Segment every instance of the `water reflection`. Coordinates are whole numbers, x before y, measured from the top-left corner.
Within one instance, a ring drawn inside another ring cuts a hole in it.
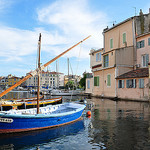
[[[75,135],[80,131],[82,131],[84,129],[84,125],[83,120],[78,120],[80,121],[74,122],[74,123],[63,126],[56,128],[49,129],[45,130],[36,131],[24,133],[11,134],[5,135],[1,135],[0,138],[0,149],[4,148],[5,149],[7,147],[16,149],[25,148],[29,148],[33,146],[36,147],[41,144],[45,144],[51,142],[56,141],[57,138],[61,138],[62,136]]]
[[[89,130],[89,135],[92,139],[88,142],[95,144],[93,143],[97,143],[101,149],[123,150],[142,149],[150,149],[150,120],[149,122],[150,116],[150,110],[149,103],[129,102],[120,101],[118,102],[109,100],[105,100],[97,99],[93,98],[92,101],[94,102],[95,106],[92,111],[93,112],[92,123],[93,128]]]
[[[61,128],[52,129],[29,133],[24,134],[20,134],[2,137],[0,139],[0,144],[6,147],[10,146],[10,148],[19,149],[21,148],[26,149],[37,149],[35,148],[44,149],[51,149],[68,150],[73,149],[88,150],[95,149],[100,150],[98,149],[104,150],[102,149],[111,150],[150,150],[150,107],[149,103],[140,102],[120,101],[115,101],[104,99],[93,98],[91,99],[87,99],[87,107],[85,112],[90,109],[92,113],[91,119],[84,116],[82,122],[76,122],[81,125],[73,125],[75,127],[71,127],[72,125],[64,126]],[[82,97],[73,97],[73,100],[71,100],[71,97],[63,97],[63,101],[74,101],[84,98]],[[27,96],[31,97],[35,97],[37,95],[30,95],[24,94],[19,96],[27,97]]]

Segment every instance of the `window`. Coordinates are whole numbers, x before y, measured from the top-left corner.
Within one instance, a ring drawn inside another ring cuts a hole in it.
[[[90,80],[87,80],[87,88],[90,89]]]
[[[124,80],[119,80],[118,83],[118,88],[124,88]]]
[[[99,61],[101,61],[101,52],[97,53],[96,54],[96,62]]]
[[[144,88],[144,79],[139,79],[139,88]]]
[[[94,77],[94,86],[99,86],[99,77],[97,76],[98,77]]]
[[[114,48],[113,47],[113,39],[110,39],[110,49]]]
[[[148,44],[150,47],[150,38],[148,38]]]
[[[111,86],[111,75],[109,75],[111,74],[107,75],[107,86]]]
[[[123,43],[127,42],[126,41],[126,33],[123,33]]]
[[[129,79],[131,80],[126,80],[126,88],[136,88],[136,79]]]
[[[144,40],[137,42],[137,49],[145,47],[144,46]]]
[[[144,54],[146,55],[142,55],[142,65],[143,67],[147,67],[149,62],[149,54]]]
[[[103,58],[104,62],[102,63],[104,63],[104,67],[108,67],[109,65],[109,55],[108,54],[103,57],[104,59]]]

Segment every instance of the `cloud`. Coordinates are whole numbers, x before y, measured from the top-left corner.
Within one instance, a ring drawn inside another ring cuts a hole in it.
[[[96,12],[90,9],[89,5],[88,0],[81,0],[83,1],[78,0],[74,1],[66,0],[57,0],[57,1],[37,10],[38,17],[38,21],[42,23],[42,27],[35,28],[31,31],[32,30],[25,30],[9,27],[4,26],[0,26],[0,35],[1,33],[0,40],[0,52],[1,60],[10,61],[24,61],[24,56],[28,56],[37,53],[37,45],[38,37],[39,33],[42,33],[42,52],[45,51],[48,55],[55,56],[82,40],[89,35],[93,36],[82,44],[82,45],[75,48],[63,57],[79,57],[79,53],[81,53],[80,57],[81,58],[89,58],[89,52],[92,47],[96,47],[99,48],[103,46],[102,30],[105,26],[105,22],[107,22],[106,18],[106,14],[102,12]],[[0,8],[6,7],[6,4],[4,0],[0,0]],[[46,29],[43,25],[45,24],[53,28],[50,30]]]
[[[0,51],[0,56],[6,58],[6,61],[15,60],[20,60],[19,56],[23,56],[31,54],[35,51],[35,49],[37,46],[36,40],[38,39],[37,37],[37,33],[35,32],[25,30],[15,29],[16,28],[2,27],[1,25],[0,30],[0,46],[1,44]]]
[[[1,13],[5,11],[3,10],[7,11],[5,10],[8,9],[11,5],[13,2],[9,0],[0,0],[0,11]]]
[[[92,39],[91,37],[87,44],[89,48],[85,51],[89,51],[90,46],[91,47],[97,47],[99,48],[103,46],[103,44],[102,29],[106,27],[107,17],[105,16],[107,15],[102,12],[96,12],[90,9],[88,2],[88,0],[78,0],[74,1],[64,0],[58,0],[52,4],[43,8],[38,10],[38,19],[39,21],[50,25],[54,25],[56,28],[56,30],[62,31],[58,33],[70,42],[81,40],[81,38],[83,38],[89,35],[92,35]]]

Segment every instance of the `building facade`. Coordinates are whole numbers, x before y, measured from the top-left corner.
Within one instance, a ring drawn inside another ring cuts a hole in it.
[[[131,98],[148,99],[148,89],[149,91],[148,82],[149,82],[148,77],[148,67],[150,48],[149,43],[150,45],[150,38],[149,34],[150,30],[150,13],[144,15],[141,10],[139,16],[135,16],[128,19],[120,23],[113,26],[114,27],[104,29],[103,32],[104,44],[104,48],[97,50],[90,50],[90,58],[91,62],[90,66],[93,73],[93,87],[92,94],[95,96],[100,96],[104,97],[113,98],[117,97],[130,99]],[[130,83],[133,87],[135,82],[137,88],[131,90],[135,90],[132,94],[128,94],[130,89],[128,87]],[[141,74],[141,72],[144,67],[144,74]],[[121,87],[127,87],[124,89]],[[144,94],[142,96],[142,90]],[[144,88],[143,86],[144,83]]]
[[[42,72],[40,75],[40,84],[43,88],[47,88],[50,87],[54,88],[62,86],[64,86],[64,75],[63,73],[53,72],[45,71],[47,72],[43,71]],[[26,85],[27,87],[31,87],[33,88],[37,87],[37,84],[38,76],[36,75],[30,78],[26,81]]]

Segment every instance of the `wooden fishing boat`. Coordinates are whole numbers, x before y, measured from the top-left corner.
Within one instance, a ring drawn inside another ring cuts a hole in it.
[[[40,107],[39,112],[39,114],[36,113],[36,108],[28,109],[17,110],[1,111],[0,114],[0,133],[5,133],[20,132],[33,130],[42,129],[64,125],[75,121],[79,119],[80,118],[85,107],[85,105],[83,105],[75,103],[66,103],[62,104],[54,105],[49,105],[45,107]]]
[[[83,119],[81,119],[77,121],[57,128],[53,128],[44,130],[36,131],[24,132],[16,135],[12,134],[6,134],[2,136],[0,136],[0,149],[3,150],[23,149],[28,145],[28,149],[33,149],[33,145],[38,145],[44,143],[42,142],[46,142],[45,144],[51,140],[53,140],[57,138],[64,137],[71,135],[75,135],[79,132],[84,130],[84,123]]]
[[[14,110],[12,109],[8,111],[1,111],[0,114],[0,133],[4,134],[5,133],[19,132],[28,131],[47,128],[59,126],[73,122],[79,120],[82,114],[85,107],[85,105],[73,103],[67,103],[55,105],[48,105],[44,107],[39,107],[40,101],[39,102],[40,94],[40,74],[43,69],[51,63],[66,53],[70,50],[84,41],[90,37],[91,36],[89,36],[73,46],[42,66],[40,66],[40,59],[41,39],[41,35],[40,33],[38,44],[39,50],[38,55],[39,53],[38,60],[38,68],[30,74],[5,91],[1,93],[0,92],[0,97],[1,97],[28,79],[32,76],[38,74],[38,78],[37,99],[37,108],[24,109],[18,110]]]
[[[37,98],[28,98],[30,99],[25,98],[27,99],[20,99],[4,100],[0,101],[0,111],[4,111],[12,109],[22,109],[31,108],[35,108],[37,104]],[[51,105],[49,104],[53,105],[62,103],[62,97],[55,98],[49,99],[44,99],[44,96],[41,96],[39,100],[39,106],[42,107],[47,105]]]

